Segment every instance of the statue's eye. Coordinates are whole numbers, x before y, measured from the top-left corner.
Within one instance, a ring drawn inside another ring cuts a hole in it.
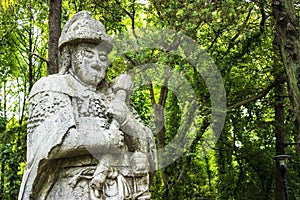
[[[107,60],[107,56],[105,54],[101,54],[100,53],[99,58],[101,61],[106,61]]]
[[[84,53],[87,58],[93,58],[94,56],[94,52],[93,52],[89,50],[84,50]]]

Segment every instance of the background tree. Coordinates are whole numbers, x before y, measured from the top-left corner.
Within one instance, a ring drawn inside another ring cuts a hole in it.
[[[300,135],[300,108],[299,102],[300,94],[299,86],[300,76],[300,69],[299,65],[300,55],[299,25],[298,17],[296,15],[294,1],[292,0],[283,1],[279,0],[272,1],[273,15],[275,23],[276,33],[275,44],[278,45],[287,76],[287,78],[289,85],[289,94],[292,105],[293,112],[294,116],[295,130],[295,141],[298,142]]]
[[[276,36],[274,40],[274,44],[278,46],[282,61],[284,65],[287,76],[289,96],[291,104],[291,109],[293,110],[294,136],[294,141],[296,142],[298,154],[300,155],[299,147],[300,135],[300,116],[299,103],[300,93],[299,86],[300,75],[299,77],[300,68],[299,64],[300,58],[300,48],[299,27],[299,23],[298,18],[296,14],[294,1],[290,0],[285,1],[275,0],[272,3],[272,12],[275,23]],[[285,132],[283,128],[279,128],[280,134],[278,131],[280,141],[279,141],[275,152],[279,155],[285,154]],[[284,199],[282,186],[283,180],[279,167],[277,167],[277,172],[276,199]],[[284,120],[283,109],[277,108],[279,118],[281,115],[281,122]],[[276,90],[280,93],[283,89],[278,85]],[[279,97],[278,102],[282,102],[282,98]],[[284,126],[284,123],[280,122],[280,126]]]
[[[59,69],[58,68],[58,43],[61,31],[61,20],[62,4],[62,0],[50,0],[49,13],[49,23],[48,21],[49,26],[49,30],[48,51],[48,66],[47,70],[49,75],[52,74],[58,73]]]

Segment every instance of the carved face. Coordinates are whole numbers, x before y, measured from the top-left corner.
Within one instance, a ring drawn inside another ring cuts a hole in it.
[[[72,62],[72,69],[75,74],[78,78],[81,81],[86,84],[96,86],[104,79],[108,65],[107,56],[107,52],[103,48],[101,45],[89,43],[82,43],[78,45],[73,48],[71,56]]]

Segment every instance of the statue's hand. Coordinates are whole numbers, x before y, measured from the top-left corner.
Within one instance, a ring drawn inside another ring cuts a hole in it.
[[[95,175],[93,179],[92,179],[90,184],[92,188],[96,189],[101,191],[103,186],[104,181],[105,182],[107,175],[104,173],[100,173],[96,175]]]
[[[100,198],[103,190],[103,186],[105,181],[107,177],[107,174],[102,172],[97,174],[96,174],[92,180],[91,179],[90,185],[94,192],[94,195],[98,198]]]
[[[94,177],[91,181],[90,185],[94,192],[94,195],[98,198],[100,198],[103,190],[103,185],[106,179],[107,175],[103,173],[100,173],[95,176]]]
[[[110,104],[109,107],[108,112],[119,124],[123,124],[123,123],[127,117],[130,112],[129,108],[128,107],[125,102],[118,99],[114,99]]]

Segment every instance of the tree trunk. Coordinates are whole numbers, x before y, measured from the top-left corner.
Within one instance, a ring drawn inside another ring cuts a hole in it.
[[[284,83],[283,83],[279,81],[280,75],[278,74],[279,75],[274,75],[275,85],[274,89],[275,95],[275,127],[276,147],[276,155],[281,155],[285,154],[285,138],[284,117]],[[284,200],[284,186],[282,174],[280,167],[276,161],[276,182],[275,199],[278,200]]]
[[[161,149],[165,147],[166,134],[165,123],[164,114],[164,110],[168,93],[168,78],[165,78],[163,85],[161,86],[160,95],[158,103],[156,103],[153,86],[151,82],[150,82],[149,86],[150,96],[153,109],[154,107],[155,123],[157,138],[157,144],[159,149]],[[164,185],[164,199],[167,199],[169,195],[169,175],[166,169],[168,168],[162,168],[161,170],[163,183]]]
[[[293,116],[295,127],[295,139],[297,143],[299,141],[300,131],[300,48],[299,27],[297,17],[295,13],[294,3],[293,0],[273,0],[272,5],[274,21],[275,21],[276,35],[274,42],[279,48],[287,76],[288,83],[289,89],[289,95],[291,103],[294,116]],[[298,151],[299,154],[299,148]]]
[[[48,75],[58,73],[59,69],[58,68],[58,41],[60,36],[61,30],[61,18],[62,0],[50,0],[49,22],[49,32],[48,53]]]

